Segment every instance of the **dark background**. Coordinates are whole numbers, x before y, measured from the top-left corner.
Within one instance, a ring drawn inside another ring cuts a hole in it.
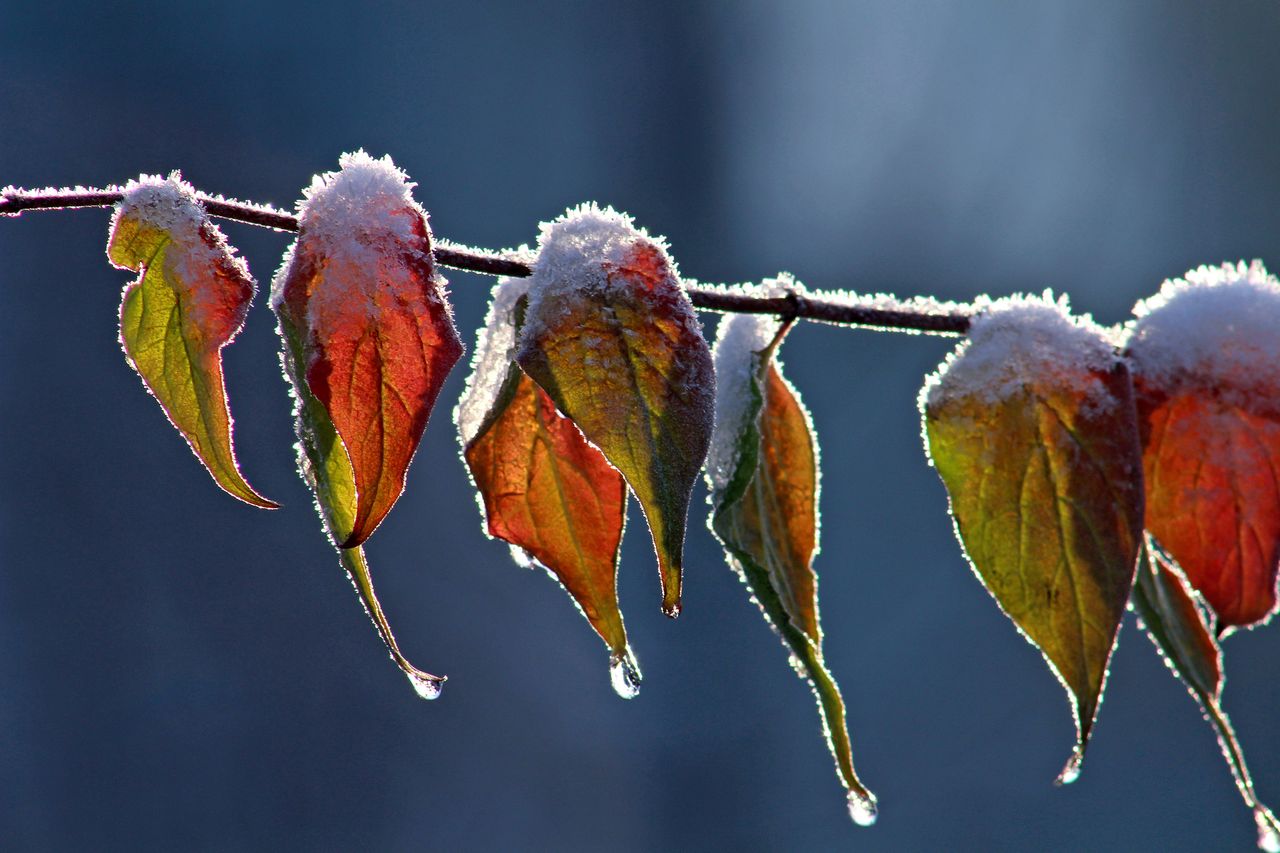
[[[609,689],[604,648],[553,582],[511,564],[505,547],[484,538],[449,416],[466,371],[452,374],[401,501],[368,549],[385,606],[411,659],[451,679],[440,702],[421,703],[386,656],[323,536],[293,462],[290,413],[264,297],[226,358],[241,461],[250,481],[286,508],[258,512],[219,493],[124,363],[115,336],[119,289],[130,277],[105,264],[106,211],[34,213],[0,223],[0,844],[7,849],[896,850],[1247,850],[1255,835],[1208,726],[1131,622],[1125,625],[1085,773],[1074,787],[1052,787],[1074,736],[1063,691],[971,575],[953,538],[942,487],[922,456],[915,393],[951,341],[804,325],[790,338],[785,359],[819,426],[824,459],[822,589],[829,665],[845,689],[859,770],[881,799],[881,822],[868,831],[850,824],[810,697],[705,530],[702,485],[691,520],[684,615],[674,624],[660,615],[657,575],[642,521],[634,510],[621,569],[623,608],[647,678],[639,699],[623,703]],[[534,241],[538,223],[587,198],[615,205],[669,240],[684,274],[708,281],[750,281],[788,269],[809,285],[959,298],[1055,288],[1104,323],[1124,321],[1133,302],[1193,265],[1259,257],[1280,268],[1280,5],[1275,2],[767,2],[278,4],[150,4],[0,1],[0,185],[103,184],[177,168],[200,189],[287,206],[346,149],[389,154],[416,179],[437,235],[490,248]],[[1280,802],[1280,627],[1229,639],[1227,699],[1265,798]],[[289,239],[251,226],[224,224],[265,288]],[[457,320],[470,350],[490,282],[451,272]]]

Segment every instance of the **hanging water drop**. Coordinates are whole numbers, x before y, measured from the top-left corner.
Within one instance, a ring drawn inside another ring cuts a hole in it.
[[[429,678],[419,674],[407,673],[408,678],[418,696],[425,700],[435,700],[441,695],[444,682],[444,678]]]
[[[1277,827],[1276,818],[1264,807],[1260,807],[1255,810],[1254,816],[1258,827],[1258,847],[1266,853],[1280,853],[1280,831]]]
[[[613,689],[622,699],[632,699],[638,695],[642,679],[638,664],[632,651],[628,649],[624,655],[615,654],[610,657],[610,676]]]
[[[869,792],[861,793],[850,789],[847,800],[849,815],[855,824],[867,828],[876,822],[878,815],[877,801],[874,795]]]
[[[1079,747],[1072,754],[1061,772],[1055,781],[1055,785],[1062,786],[1074,783],[1080,777],[1083,754]]]

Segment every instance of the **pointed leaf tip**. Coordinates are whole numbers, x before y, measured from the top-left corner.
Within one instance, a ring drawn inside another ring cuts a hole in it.
[[[662,243],[635,228],[629,217],[587,204],[544,226],[530,287],[527,317],[516,355],[519,365],[621,473],[637,498],[652,532],[663,588],[662,610],[671,617],[679,613],[683,545],[692,488],[705,458],[712,424],[714,374],[709,351],[692,308]]]
[[[618,693],[629,699],[639,688],[639,670],[630,651],[617,597],[618,553],[625,522],[626,488],[622,475],[582,435],[574,423],[557,411],[550,397],[513,362],[516,332],[524,313],[526,281],[503,279],[495,286],[486,326],[480,331],[471,378],[456,411],[465,462],[480,495],[489,534],[510,544],[514,552],[543,566],[565,588],[612,653],[611,680]]]
[[[463,352],[439,276],[435,269],[425,215],[408,193],[411,185],[389,159],[375,160],[362,153],[342,157],[342,170],[317,177],[299,208],[300,232],[273,287],[273,306],[298,344],[296,372],[332,424],[350,464],[355,496],[349,519],[330,531],[339,547],[351,548],[365,541],[390,510],[404,489],[406,473],[444,380]]]
[[[875,798],[858,777],[854,767],[843,701],[838,686],[823,662],[817,595],[817,577],[811,565],[818,548],[818,509],[819,477],[817,444],[810,419],[793,387],[782,377],[780,363],[773,357],[789,326],[770,316],[732,315],[721,319],[715,350],[715,366],[717,378],[716,425],[706,474],[711,490],[711,530],[724,546],[730,566],[740,575],[767,620],[791,652],[793,665],[815,692],[827,742],[841,781],[848,791],[850,816],[865,827],[876,820]],[[799,287],[786,279],[787,290]]]
[[[114,267],[139,272],[139,277],[123,289],[120,311],[120,338],[126,357],[218,486],[234,497],[259,508],[274,509],[279,505],[256,492],[241,475],[233,448],[233,428],[222,369],[221,351],[241,330],[256,288],[253,278],[204,211],[192,188],[175,173],[167,179],[147,175],[128,183],[111,221],[107,255]]]
[[[1069,317],[1063,304],[1044,299],[1016,298],[996,301],[973,321],[969,337],[928,382],[921,394],[927,449],[946,487],[957,534],[976,574],[1016,626],[1041,652],[1067,690],[1078,727],[1077,751],[1082,757],[1102,696],[1110,659],[1132,583],[1142,533],[1141,457],[1130,377],[1105,335],[1087,320]],[[1075,754],[1060,777],[1065,784],[1079,771]]]

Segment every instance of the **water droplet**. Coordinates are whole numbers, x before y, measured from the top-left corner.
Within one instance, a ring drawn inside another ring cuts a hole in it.
[[[662,607],[663,614],[672,619],[676,618],[681,614],[682,605],[678,602],[669,605],[665,603]]]
[[[868,792],[863,794],[850,789],[847,800],[849,814],[854,823],[860,826],[867,827],[872,825],[876,822],[878,815],[877,801],[872,793]]]
[[[642,676],[633,653],[629,648],[625,655],[613,655],[610,659],[610,676],[613,689],[622,699],[632,699],[638,695],[642,680]]]
[[[1278,831],[1274,816],[1266,808],[1260,807],[1254,813],[1258,828],[1258,847],[1266,853],[1280,853],[1280,831]]]
[[[1055,781],[1055,785],[1062,786],[1074,783],[1079,777],[1081,773],[1081,767],[1083,759],[1083,755],[1078,747],[1069,758],[1066,764]]]
[[[535,562],[529,554],[521,547],[514,545],[509,546],[511,556],[516,565],[522,568],[529,569],[535,568]]]
[[[409,672],[407,675],[412,686],[419,697],[425,700],[436,700],[441,694],[445,678],[429,678]]]

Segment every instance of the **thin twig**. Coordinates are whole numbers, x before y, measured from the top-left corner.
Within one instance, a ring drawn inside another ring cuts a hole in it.
[[[830,300],[793,293],[780,297],[767,297],[715,288],[689,286],[687,292],[694,306],[703,310],[732,313],[774,314],[823,322],[901,331],[943,334],[964,334],[969,327],[970,313],[960,309],[945,311],[917,307],[905,302],[885,308],[883,298],[878,298],[875,305],[859,303],[855,300]],[[122,200],[123,194],[119,189],[29,190],[7,188],[0,192],[0,215],[15,216],[26,210],[46,210],[110,206]],[[433,250],[436,261],[443,266],[491,275],[526,277],[532,274],[530,262],[526,259],[438,240]],[[288,232],[298,232],[297,216],[269,206],[243,202],[197,193],[197,197],[211,216]]]

